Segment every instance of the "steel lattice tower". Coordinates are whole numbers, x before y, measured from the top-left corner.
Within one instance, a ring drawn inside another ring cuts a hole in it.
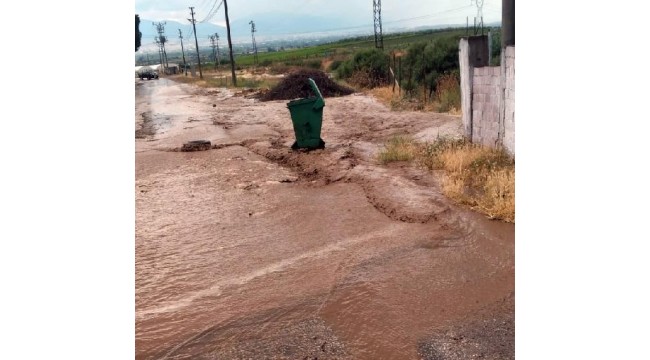
[[[374,25],[375,47],[383,50],[383,36],[382,32],[381,9],[381,0],[373,0]]]
[[[167,22],[162,22],[156,23],[154,22],[153,24],[157,31],[159,36],[155,38],[156,43],[160,46],[161,60],[161,67],[168,68],[168,63],[166,51],[165,46],[166,41],[167,43],[167,39],[164,33],[164,28]]]
[[[483,25],[483,14],[482,10],[484,2],[484,0],[472,0],[470,4],[475,4],[477,9],[477,14],[475,18],[475,27],[474,31],[475,35],[478,34],[478,29],[480,28],[482,33]]]
[[[251,20],[249,23],[251,25],[251,29],[252,43],[254,55],[254,62],[256,66],[258,63],[257,46],[256,48],[255,32],[257,32],[254,21]]]

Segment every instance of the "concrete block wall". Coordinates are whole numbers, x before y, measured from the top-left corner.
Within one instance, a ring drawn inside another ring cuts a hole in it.
[[[485,41],[482,37],[471,37],[467,39],[461,39],[459,45],[459,55],[461,83],[462,120],[464,128],[465,136],[473,142],[493,147],[503,145],[511,154],[515,155],[515,79],[515,46],[509,46],[502,51],[501,66],[497,67],[485,66],[482,54]]]
[[[504,55],[502,55],[504,67],[504,122],[504,128],[503,145],[511,154],[515,153],[515,46],[508,46],[505,50]]]
[[[495,146],[499,144],[500,120],[501,83],[501,67],[481,67],[474,69],[473,75],[472,110],[472,142],[488,146]]]

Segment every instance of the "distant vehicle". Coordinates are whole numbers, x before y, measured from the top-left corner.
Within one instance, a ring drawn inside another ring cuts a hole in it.
[[[154,79],[158,79],[159,77],[158,73],[155,71],[151,69],[143,69],[138,73],[138,77],[142,80],[145,79],[149,80]]]

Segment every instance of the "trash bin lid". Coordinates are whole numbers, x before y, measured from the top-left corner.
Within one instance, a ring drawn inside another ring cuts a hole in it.
[[[308,78],[308,81],[313,91],[316,95],[318,98],[313,107],[315,109],[319,109],[325,106],[324,100],[321,93],[318,88],[315,82],[312,78]]]

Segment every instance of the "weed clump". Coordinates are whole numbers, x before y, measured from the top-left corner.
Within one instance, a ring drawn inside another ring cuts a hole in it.
[[[415,158],[416,146],[414,142],[410,137],[402,136],[395,136],[388,140],[383,149],[378,156],[378,160],[383,164],[396,161],[409,161]]]
[[[420,145],[416,157],[419,164],[431,170],[444,170],[442,177],[442,191],[449,197],[459,203],[467,205],[486,214],[491,218],[503,220],[507,222],[514,222],[515,216],[515,162],[513,157],[502,148],[489,148],[473,144],[461,139],[441,138],[434,142]]]

